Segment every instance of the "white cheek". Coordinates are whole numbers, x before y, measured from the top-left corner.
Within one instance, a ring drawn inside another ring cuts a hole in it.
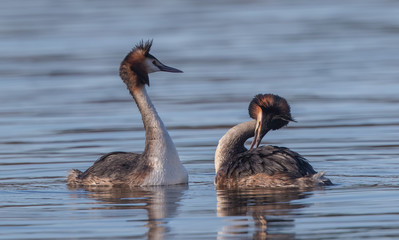
[[[152,73],[155,72],[160,71],[159,68],[152,63],[153,60],[149,59],[147,59],[146,58],[145,63],[147,70],[148,73]]]

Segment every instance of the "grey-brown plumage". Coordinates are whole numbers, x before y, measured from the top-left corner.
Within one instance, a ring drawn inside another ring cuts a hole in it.
[[[216,172],[215,183],[217,187],[237,188],[254,187],[309,187],[319,185],[331,185],[330,180],[324,177],[324,172],[317,173],[304,157],[299,154],[284,147],[270,146],[258,147],[262,138],[271,130],[276,130],[286,125],[293,120],[290,113],[290,108],[286,100],[276,95],[268,94],[258,94],[251,102],[249,106],[249,114],[255,121],[245,122],[237,125],[228,131],[220,140],[215,155],[215,168]],[[251,146],[251,150],[247,150],[244,146],[245,141],[249,138],[255,136]]]
[[[68,184],[73,185],[94,186],[92,185],[101,186],[124,186],[122,185],[131,186],[140,185],[148,174],[151,172],[152,168],[148,162],[143,159],[143,155],[141,154],[125,152],[112,152],[102,156],[90,167],[84,172],[74,169],[71,172],[68,178]]]
[[[68,177],[68,184],[75,186],[116,186],[123,185],[132,186],[167,185],[187,183],[188,179],[187,172],[181,163],[175,146],[148,95],[144,86],[149,84],[149,79],[148,74],[156,71],[175,72],[183,72],[179,70],[165,65],[149,53],[153,41],[142,42],[129,52],[120,64],[120,77],[126,85],[130,93],[133,97],[142,116],[145,132],[145,148],[143,154],[122,152],[114,152],[106,154],[99,159],[89,168],[84,172],[74,169],[70,173]]]

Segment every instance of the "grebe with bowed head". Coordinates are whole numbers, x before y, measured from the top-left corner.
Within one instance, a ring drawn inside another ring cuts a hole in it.
[[[265,188],[282,187],[288,187],[301,188],[332,184],[330,180],[324,177],[324,172],[317,173],[304,157],[297,153],[287,148],[274,146],[265,146],[259,147],[260,142],[267,132],[279,129],[287,125],[290,121],[294,121],[290,112],[290,107],[285,99],[276,95],[270,94],[259,94],[254,97],[249,106],[249,114],[254,120],[239,124],[230,129],[219,141],[215,155],[215,169],[216,173],[215,182],[216,187],[226,188],[267,187]],[[249,150],[244,147],[245,140],[254,137],[253,141]]]
[[[120,77],[127,86],[130,93],[133,97],[141,114],[145,132],[145,148],[142,154],[126,152],[112,152],[104,155],[100,158],[89,168],[84,172],[74,169],[70,171],[68,178],[68,184],[75,186],[119,186],[121,185],[134,186],[167,185],[180,184],[188,183],[188,175],[186,170],[180,161],[176,148],[146,91],[145,85],[149,85],[149,79],[148,74],[154,72],[161,71],[178,73],[182,71],[165,65],[149,53],[153,41],[141,42],[130,52],[129,52],[120,65]]]

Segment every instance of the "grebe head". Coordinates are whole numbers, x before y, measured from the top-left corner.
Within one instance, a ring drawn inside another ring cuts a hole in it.
[[[250,149],[254,147],[258,147],[262,139],[268,131],[272,130],[276,130],[281,128],[285,126],[291,121],[295,121],[291,116],[290,109],[289,105],[285,99],[277,95],[269,94],[259,94],[254,97],[249,106],[249,113],[250,117],[256,120],[255,135],[252,143]]]
[[[121,64],[120,73],[123,80],[127,79],[131,80],[133,75],[136,74],[138,81],[134,82],[136,86],[145,84],[149,85],[149,79],[148,74],[159,71],[172,72],[177,73],[181,73],[181,70],[164,65],[159,60],[149,53],[152,45],[152,40],[145,41],[147,42],[142,41],[134,47],[132,51],[128,53],[124,59]]]

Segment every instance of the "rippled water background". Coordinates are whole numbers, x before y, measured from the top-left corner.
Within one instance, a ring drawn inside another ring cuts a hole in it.
[[[4,0],[0,9],[0,239],[285,239],[399,239],[399,107],[399,3],[393,0],[275,1],[96,1]],[[143,151],[144,135],[140,115],[118,74],[119,63],[128,51],[140,40],[154,38],[152,53],[165,63],[183,70],[184,74],[155,73],[150,76],[151,86],[148,91],[172,137],[190,176],[189,186],[164,187],[92,192],[80,189],[67,189],[66,176],[70,168],[86,169],[103,153],[114,151]],[[307,157],[317,171],[324,170],[336,185],[325,189],[304,192],[259,190],[243,191],[216,191],[212,183],[214,178],[213,155],[219,138],[232,126],[247,119],[247,104],[256,93],[275,93],[285,97],[291,104],[293,115],[298,122],[265,137],[264,143],[289,147]]]

